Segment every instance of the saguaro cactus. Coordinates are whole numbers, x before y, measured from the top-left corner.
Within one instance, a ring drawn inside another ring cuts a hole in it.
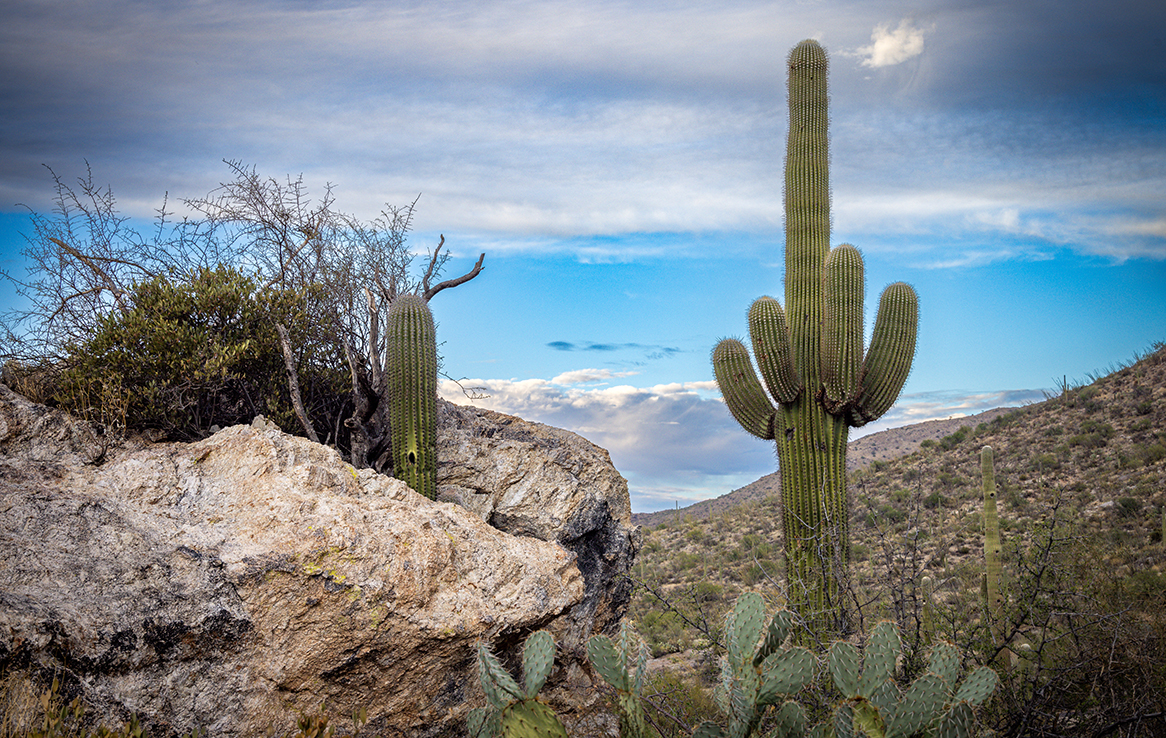
[[[994,620],[998,615],[1002,602],[1000,590],[1001,564],[1000,558],[1001,550],[1001,543],[996,500],[996,489],[994,471],[994,455],[991,446],[984,446],[981,451],[981,466],[984,503],[984,548],[986,581],[985,592],[985,608],[990,620]]]
[[[716,378],[729,409],[747,431],[763,439],[776,440],[781,477],[784,535],[791,603],[806,617],[842,614],[837,580],[849,560],[849,531],[845,463],[848,430],[878,418],[893,405],[907,378],[915,351],[918,309],[915,291],[905,283],[891,284],[882,293],[870,347],[863,353],[864,274],[862,256],[848,243],[830,250],[827,61],[825,51],[812,39],[795,46],[788,59],[790,121],[785,173],[785,308],[771,297],[761,297],[750,307],[748,319],[755,359],[774,403],[766,396],[744,345],[734,338],[721,341],[712,354]]]
[[[391,438],[394,475],[420,493],[431,499],[436,499],[436,460],[435,419],[437,362],[434,320],[426,300],[418,295],[402,295],[395,300],[388,311],[386,338],[387,395],[390,407]]]

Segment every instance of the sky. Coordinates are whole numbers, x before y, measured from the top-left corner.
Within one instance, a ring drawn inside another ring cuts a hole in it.
[[[269,177],[303,176],[311,193],[333,184],[337,208],[372,220],[384,205],[418,201],[410,244],[422,254],[444,235],[455,277],[486,253],[482,275],[433,299],[446,375],[490,394],[478,405],[572,430],[605,448],[628,481],[634,511],[652,511],[724,494],[776,469],[772,444],[754,439],[736,426],[713,383],[709,354],[720,337],[745,335],[745,312],[753,298],[783,292],[782,171],[787,123],[784,59],[797,41],[814,37],[830,53],[832,237],[859,246],[866,263],[868,332],[882,287],[907,280],[919,293],[921,315],[916,360],[900,400],[882,419],[851,434],[1037,401],[1063,381],[1084,381],[1166,341],[1166,2],[1128,0],[847,2],[836,0],[456,2],[0,1],[0,268],[19,275],[29,212],[51,209],[51,169],[70,183],[87,172],[113,189],[122,212],[145,225],[163,200],[200,197],[231,177],[223,159],[241,160]],[[469,404],[455,382],[444,382],[442,395]],[[11,284],[0,284],[0,305],[16,300]]]

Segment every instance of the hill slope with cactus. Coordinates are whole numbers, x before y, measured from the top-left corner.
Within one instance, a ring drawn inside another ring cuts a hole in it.
[[[1158,577],[1166,566],[1166,548],[1162,543],[1166,497],[1166,345],[1156,344],[1152,351],[1114,372],[1080,386],[1066,386],[1059,395],[1039,403],[957,423],[954,433],[922,440],[917,451],[851,472],[849,479],[855,580],[869,586],[900,575],[902,550],[911,550],[915,575],[932,575],[937,581],[966,566],[971,577],[981,564],[983,553],[980,449],[987,444],[994,448],[1002,536],[1006,551],[1020,549],[1054,509],[1063,517],[1071,513],[1077,535],[1094,534],[1112,545],[1121,572],[1147,571]],[[646,541],[634,569],[640,584],[632,612],[658,654],[690,647],[695,637],[685,634],[684,619],[660,604],[663,596],[694,618],[714,623],[738,592],[748,589],[769,591],[779,598],[782,576],[779,490],[775,475],[768,475],[751,486],[701,506],[638,517]]]

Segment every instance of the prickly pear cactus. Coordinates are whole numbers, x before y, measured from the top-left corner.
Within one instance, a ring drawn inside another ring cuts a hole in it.
[[[523,652],[523,682],[521,686],[500,663],[485,643],[478,645],[478,668],[481,684],[489,706],[472,709],[466,721],[470,738],[567,738],[565,730],[551,708],[537,699],[537,694],[544,684],[553,667],[555,648],[553,637],[547,631],[535,631],[525,642]]]
[[[745,593],[739,597],[733,609],[726,617],[725,633],[727,654],[723,657],[721,679],[715,692],[716,702],[728,719],[727,731],[712,722],[701,723],[694,735],[706,738],[743,738],[754,734],[767,708],[778,705],[776,738],[800,738],[805,732],[806,719],[803,709],[797,703],[784,701],[784,697],[799,691],[813,679],[816,660],[811,652],[801,647],[782,647],[792,628],[793,616],[788,610],[777,611],[770,619],[766,617],[764,601],[758,593]]]
[[[719,342],[712,355],[716,379],[730,412],[750,434],[777,442],[790,602],[808,622],[836,627],[841,617],[840,578],[850,556],[845,460],[849,427],[863,425],[883,415],[896,400],[908,376],[915,351],[918,311],[915,290],[903,283],[891,284],[882,294],[870,344],[864,353],[864,265],[858,250],[847,243],[830,249],[827,60],[825,51],[813,40],[797,44],[788,59],[790,122],[785,171],[785,307],[772,297],[760,297],[749,310],[748,322],[755,360],[770,396],[764,390],[744,344],[735,338]]]
[[[861,738],[970,738],[974,721],[973,708],[983,703],[994,691],[998,682],[996,673],[988,667],[979,667],[960,680],[960,664],[957,648],[950,643],[940,642],[932,649],[927,671],[905,690],[901,690],[894,678],[897,660],[902,652],[898,629],[890,621],[877,624],[869,636],[864,654],[851,643],[839,642],[832,645],[827,655],[827,665],[836,687],[845,699],[837,708],[831,721],[815,726],[821,735]]]
[[[387,317],[386,344],[387,391],[390,408],[393,472],[396,477],[429,499],[436,499],[436,342],[433,316],[425,299],[415,295],[401,295],[390,306]]]
[[[588,643],[588,656],[593,666],[603,679],[616,690],[620,713],[620,738],[641,738],[646,734],[642,694],[649,650],[645,642],[628,622],[624,620],[617,643],[603,634],[592,637]]]

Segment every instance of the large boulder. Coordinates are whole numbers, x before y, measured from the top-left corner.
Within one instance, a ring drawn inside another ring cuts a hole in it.
[[[91,426],[25,400],[0,386],[0,671],[61,677],[66,696],[82,695],[96,719],[117,724],[136,712],[155,735],[178,735],[199,726],[216,735],[263,735],[270,725],[288,730],[297,712],[312,712],[325,702],[334,716],[367,707],[371,732],[386,736],[459,735],[469,708],[483,702],[473,661],[475,644],[483,638],[512,654],[529,631],[548,627],[562,646],[547,692],[567,720],[593,731],[606,722],[582,664],[586,636],[613,629],[628,604],[626,574],[636,547],[624,484],[603,451],[570,433],[470,408],[442,405],[438,502],[427,500],[396,480],[351,467],[333,449],[282,433],[265,422],[227,428],[197,443],[110,443]]]
[[[493,411],[441,402],[438,417],[438,499],[452,501],[470,510],[492,526],[509,533],[557,543],[575,554],[585,582],[584,600],[569,613],[575,625],[562,633],[568,644],[584,643],[595,632],[613,632],[625,611],[631,595],[629,567],[640,541],[633,529],[627,483],[612,464],[608,452],[576,434]]]

